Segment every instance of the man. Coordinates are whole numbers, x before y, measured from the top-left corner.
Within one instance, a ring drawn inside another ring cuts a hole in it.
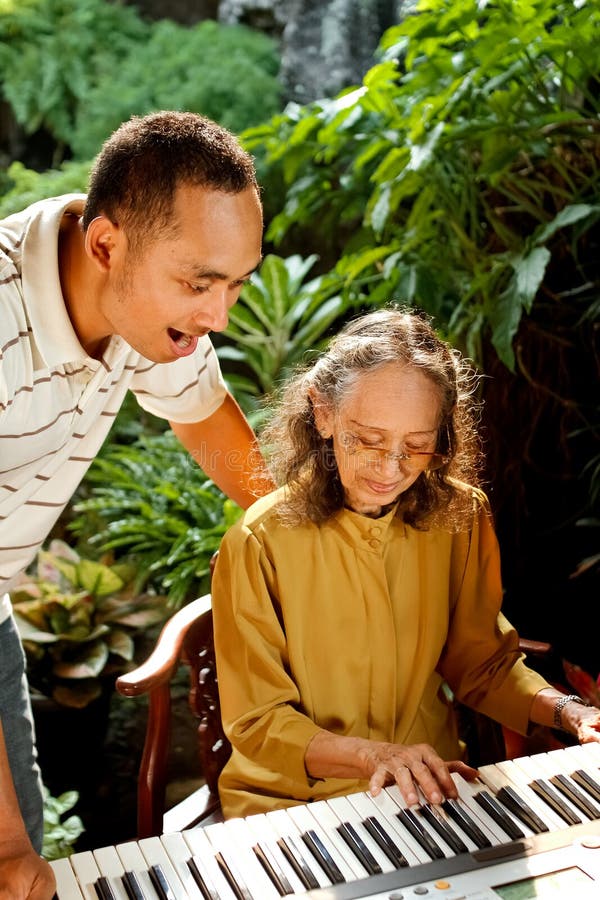
[[[17,575],[29,565],[100,448],[129,388],[143,408],[168,420],[175,434],[220,488],[244,508],[271,487],[253,433],[223,381],[208,332],[223,330],[241,288],[261,260],[262,210],[253,162],[230,133],[200,116],[188,113],[163,112],[125,122],[105,143],[92,170],[87,198],[75,194],[42,201],[0,223],[0,720],[5,740],[0,741],[0,802],[11,815],[22,850],[25,830],[14,802],[13,784],[33,850],[40,852],[43,826],[39,771],[36,765],[22,651],[12,617],[7,593]],[[0,897],[52,897],[52,876],[28,846],[29,869],[10,841],[5,856],[0,832]],[[31,895],[26,889],[23,868],[31,874]]]

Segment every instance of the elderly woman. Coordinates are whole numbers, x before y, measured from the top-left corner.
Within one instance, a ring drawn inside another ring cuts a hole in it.
[[[367,314],[345,327],[316,362],[290,380],[264,437],[274,450],[271,464],[283,487],[256,502],[223,539],[213,582],[213,610],[223,724],[234,749],[218,784],[225,816],[249,814],[368,789],[377,794],[384,785],[396,782],[409,805],[417,801],[417,785],[433,804],[457,795],[450,771],[472,778],[475,772],[459,760],[463,752],[454,719],[452,696],[524,735],[532,723],[557,725],[585,740],[600,740],[600,712],[562,695],[523,663],[516,633],[500,611],[502,596],[499,552],[486,496],[476,487],[479,455],[473,394],[477,379],[459,354],[439,339],[423,314],[392,308]]]

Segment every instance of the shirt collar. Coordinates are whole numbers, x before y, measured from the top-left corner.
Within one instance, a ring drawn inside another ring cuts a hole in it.
[[[69,362],[91,360],[79,341],[68,314],[61,288],[58,260],[58,237],[61,221],[65,213],[82,214],[86,195],[70,194],[32,204],[25,232],[22,254],[22,281],[24,298],[38,350],[48,369]],[[98,366],[98,361],[93,359],[94,366]]]
[[[367,550],[379,552],[383,546],[391,537],[397,526],[405,530],[405,524],[396,516],[397,508],[397,502],[385,515],[379,518],[373,518],[345,508],[337,512],[332,518],[332,523],[338,528],[349,543]]]

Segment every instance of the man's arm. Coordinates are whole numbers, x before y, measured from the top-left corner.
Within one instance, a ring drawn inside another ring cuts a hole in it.
[[[254,433],[234,398],[228,393],[221,406],[208,418],[200,422],[188,424],[169,422],[173,431],[202,469],[225,494],[245,509],[256,499],[274,488],[274,483],[268,472]]]
[[[6,752],[2,726],[0,722],[0,804],[2,811],[0,818],[0,900],[51,900],[55,890],[55,877],[50,865],[35,852],[28,837],[20,811]]]

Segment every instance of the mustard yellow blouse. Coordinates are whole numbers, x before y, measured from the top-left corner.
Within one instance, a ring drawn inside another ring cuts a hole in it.
[[[217,666],[223,723],[234,750],[218,784],[225,816],[240,816],[366,789],[368,783],[350,779],[313,780],[307,775],[303,761],[307,745],[318,730],[401,743],[429,742],[447,760],[461,756],[447,685],[461,701],[526,734],[531,700],[548,683],[523,664],[516,632],[500,612],[502,594],[499,551],[485,494],[473,491],[474,513],[472,529],[455,535],[438,529],[418,531],[400,521],[394,510],[377,520],[343,509],[323,525],[284,526],[277,517],[278,490],[255,503],[223,539],[212,587]]]

